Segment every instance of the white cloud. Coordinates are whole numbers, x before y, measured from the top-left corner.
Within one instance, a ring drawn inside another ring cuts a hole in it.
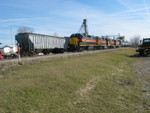
[[[56,33],[61,36],[69,36],[73,33],[77,32],[79,29],[81,25],[84,18],[88,19],[88,23],[89,33],[95,35],[115,35],[119,33],[126,36],[129,39],[131,36],[140,34],[144,37],[146,36],[150,36],[149,31],[150,27],[149,18],[148,16],[150,7],[146,6],[141,7],[142,5],[136,7],[136,2],[132,8],[133,3],[129,2],[129,0],[118,0],[119,3],[125,7],[126,7],[126,11],[113,13],[114,14],[107,14],[105,13],[101,10],[85,4],[80,4],[82,3],[72,0],[64,0],[64,2],[61,1],[63,0],[58,0],[51,2],[49,2],[49,0],[45,0],[48,2],[44,3],[45,4],[48,3],[45,8],[44,8],[40,10],[47,11],[47,15],[41,17],[41,15],[40,14],[35,16],[24,15],[23,17],[19,16],[16,18],[4,19],[0,19],[0,27],[1,25],[0,32],[1,34],[5,35],[7,41],[5,41],[4,41],[5,39],[0,38],[0,42],[3,42],[1,41],[7,42],[10,36],[10,26],[12,26],[13,33],[13,37],[16,33],[16,31],[18,27],[23,26],[29,26],[34,28],[37,33],[47,34],[52,35]],[[27,9],[24,5],[18,6],[21,4],[16,4],[12,6]],[[38,0],[39,4],[37,6],[33,6],[33,8],[37,8],[42,5],[40,1],[41,0]],[[24,1],[25,4],[29,4],[28,1]],[[35,10],[37,9],[32,9],[31,5],[29,10]],[[36,1],[32,1],[31,4],[32,5]],[[52,3],[49,9],[48,7],[50,3]],[[22,15],[24,14],[19,14]]]

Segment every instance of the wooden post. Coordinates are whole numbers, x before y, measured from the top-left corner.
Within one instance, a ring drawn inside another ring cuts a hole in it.
[[[18,64],[22,63],[21,62],[21,55],[20,57],[21,53],[20,48],[18,44]]]

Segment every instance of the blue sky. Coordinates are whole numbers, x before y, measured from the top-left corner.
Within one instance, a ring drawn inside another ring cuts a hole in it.
[[[21,26],[28,26],[34,28],[34,32],[43,34],[52,35],[56,34],[60,36],[69,36],[73,33],[77,33],[85,17],[88,21],[88,26],[89,34],[98,36],[105,35],[114,35],[120,33],[121,35],[125,35],[127,40],[136,35],[141,35],[141,37],[150,37],[150,0],[1,0],[0,5],[0,43],[3,43],[3,45],[14,44],[14,41],[17,29]]]

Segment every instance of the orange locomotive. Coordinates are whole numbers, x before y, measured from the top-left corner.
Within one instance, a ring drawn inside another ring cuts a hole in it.
[[[83,23],[81,26],[80,31],[82,28],[84,32],[83,33],[79,33],[73,34],[70,36],[70,38],[68,46],[68,50],[71,51],[76,51],[91,50],[96,50],[108,48],[113,48],[121,46],[121,40],[117,39],[111,39],[107,37],[109,36],[104,36],[100,37],[96,36],[88,35],[87,24],[87,20],[85,19],[84,18]]]
[[[116,48],[121,46],[121,41],[119,40],[112,39],[103,37],[93,36],[89,36],[91,35],[85,36],[84,34],[80,34],[78,33],[76,34],[72,34],[70,37],[69,46],[68,44],[69,50],[70,51],[76,51],[91,50],[96,50],[110,48],[108,49],[112,48]]]

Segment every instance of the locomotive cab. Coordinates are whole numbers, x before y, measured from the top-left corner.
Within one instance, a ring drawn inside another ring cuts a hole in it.
[[[82,41],[83,35],[78,33],[77,34],[73,34],[70,36],[69,45],[68,44],[69,48],[69,51],[73,51],[71,52],[76,51],[77,51],[80,44],[81,39]]]

